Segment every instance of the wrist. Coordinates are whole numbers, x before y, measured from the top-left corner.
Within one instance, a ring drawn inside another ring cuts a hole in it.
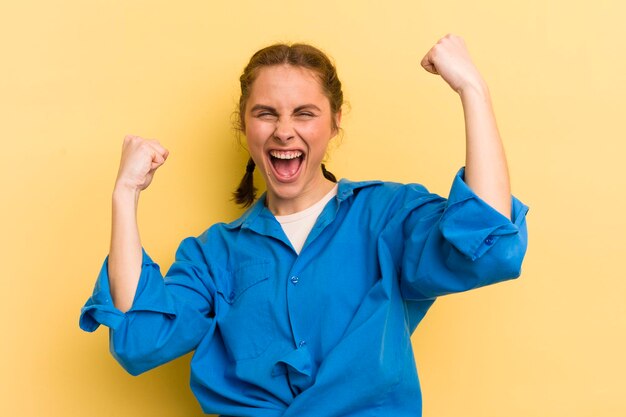
[[[458,92],[462,99],[473,97],[489,97],[489,90],[487,85],[482,78],[465,83],[463,86],[459,87]]]
[[[122,202],[131,201],[136,203],[138,201],[141,190],[138,188],[129,184],[120,181],[116,181],[113,192],[112,196],[114,202]]]

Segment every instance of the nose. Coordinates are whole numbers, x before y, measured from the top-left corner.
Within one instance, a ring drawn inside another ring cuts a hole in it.
[[[276,123],[274,134],[274,138],[278,141],[283,142],[287,142],[295,137],[295,133],[294,128],[291,122],[287,119],[279,119]]]

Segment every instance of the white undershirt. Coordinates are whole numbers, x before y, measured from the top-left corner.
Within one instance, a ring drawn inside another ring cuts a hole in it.
[[[299,254],[305,242],[317,219],[328,202],[337,195],[338,186],[336,184],[329,192],[316,203],[310,207],[302,211],[287,215],[279,216],[274,216],[282,227],[284,232],[288,238],[296,252]]]

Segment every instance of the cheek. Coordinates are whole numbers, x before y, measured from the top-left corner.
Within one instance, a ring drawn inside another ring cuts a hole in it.
[[[245,135],[249,142],[253,142],[258,143],[264,141],[268,134],[272,131],[267,125],[267,123],[263,123],[255,120],[251,120],[246,126]]]
[[[325,120],[307,125],[302,131],[302,135],[307,137],[317,145],[321,145],[325,146],[334,135],[333,134],[332,128],[328,122],[327,124]]]

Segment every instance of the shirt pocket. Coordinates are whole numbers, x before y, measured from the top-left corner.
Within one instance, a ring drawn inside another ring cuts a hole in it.
[[[223,295],[229,309],[218,323],[226,348],[235,360],[253,359],[260,356],[269,346],[273,339],[273,328],[270,316],[270,304],[269,300],[270,290],[269,278],[270,262],[265,260],[244,263],[231,274],[231,289]]]

